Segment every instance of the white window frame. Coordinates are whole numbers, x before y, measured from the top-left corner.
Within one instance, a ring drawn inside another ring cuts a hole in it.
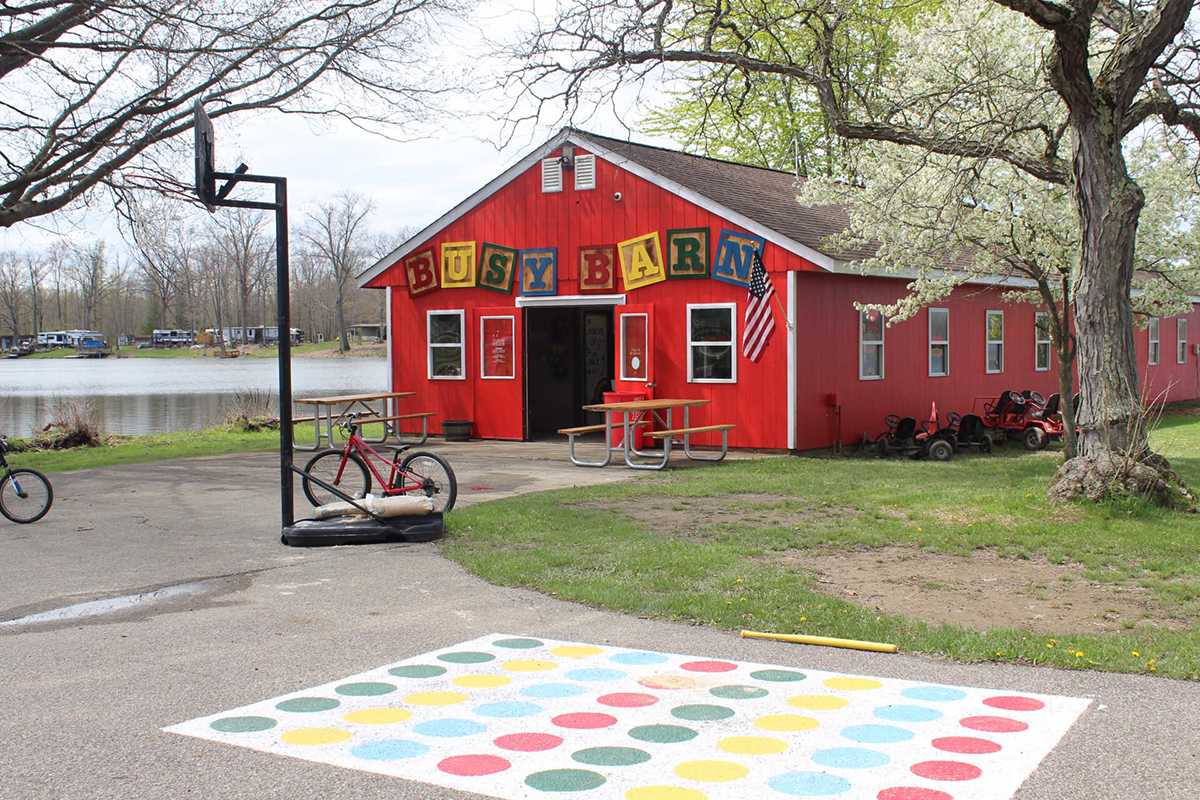
[[[562,163],[560,157],[542,159],[541,164],[541,187],[542,193],[554,193],[563,191],[564,185]]]
[[[1042,318],[1046,318],[1047,322],[1047,330],[1049,323],[1049,312],[1035,312],[1035,329],[1034,333],[1035,343],[1035,371],[1049,371],[1051,368],[1052,339],[1043,339],[1039,338],[1039,332],[1038,321]],[[1045,366],[1038,366],[1038,355],[1042,344],[1047,345],[1047,357]]]
[[[480,378],[484,380],[516,380],[516,361],[517,355],[515,351],[516,337],[516,319],[514,315],[489,315],[480,317]],[[513,354],[512,371],[510,375],[489,375],[486,371],[486,343],[485,338],[486,324],[487,320],[508,320],[511,325]]]
[[[1160,323],[1159,318],[1155,317],[1151,317],[1148,322],[1147,330],[1148,336],[1148,366],[1154,366],[1159,365],[1161,358]]]
[[[950,333],[949,318],[949,308],[929,308],[928,313],[928,337],[929,341],[928,364],[930,377],[949,377],[949,337]],[[944,372],[933,372],[933,350],[934,346],[942,346],[944,354]],[[933,321],[936,314],[944,314],[946,333],[945,339],[935,339]]]
[[[1188,318],[1177,318],[1177,338],[1176,342],[1177,364],[1186,364],[1188,360]]]
[[[466,340],[465,309],[460,309],[427,310],[426,338],[427,346],[427,371],[429,380],[467,380],[467,364],[465,348]],[[432,342],[432,319],[434,315],[443,316],[458,315],[460,322],[460,342],[456,344],[445,344]],[[462,374],[453,376],[440,376],[434,374],[433,365],[433,352],[435,348],[458,348],[460,352],[460,361]]]
[[[988,374],[1000,374],[1004,372],[1005,353],[1004,340],[1004,312],[999,310],[985,310],[985,372]],[[991,345],[999,345],[999,368],[994,370],[989,368],[988,363],[988,353]],[[1000,339],[995,339],[990,338],[989,323],[990,319],[994,314],[1000,317]]]
[[[649,379],[649,363],[646,364],[645,377],[630,377],[625,374],[626,358],[626,321],[634,317],[642,317],[645,321],[645,334],[646,358],[649,359],[650,339],[651,333],[649,327],[649,314],[644,312],[636,313],[623,313],[619,315],[618,335],[619,339],[619,369],[621,381],[647,383]]]
[[[863,310],[858,312],[859,320],[859,343],[858,350],[859,380],[883,380],[885,375],[885,363],[884,358],[885,354],[886,320],[881,312],[873,312],[879,314],[881,322],[880,331],[880,338],[878,342],[865,342],[863,338],[867,311]],[[864,375],[863,347],[868,344],[879,347],[879,375]]]
[[[686,317],[687,359],[687,383],[710,383],[729,384],[737,382],[737,371],[739,356],[737,324],[737,303],[714,303],[710,304],[688,304]],[[693,346],[723,346],[726,342],[693,342],[692,337],[692,311],[703,309],[725,309],[729,312],[731,337],[727,344],[730,348],[732,365],[731,378],[695,378],[693,371]]]
[[[596,157],[593,153],[575,156],[574,177],[574,186],[575,190],[594,190],[597,184],[596,165]],[[590,181],[580,179],[590,175]]]

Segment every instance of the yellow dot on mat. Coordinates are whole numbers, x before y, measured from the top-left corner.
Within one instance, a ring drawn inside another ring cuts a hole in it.
[[[674,768],[675,775],[690,780],[706,782],[726,782],[736,780],[746,776],[749,772],[749,768],[737,763],[709,760],[703,760],[681,763]]]
[[[681,675],[657,675],[639,679],[638,684],[653,689],[673,690],[698,688],[704,685],[704,681],[696,677]]]
[[[478,674],[480,675],[466,675],[454,679],[451,683],[464,688],[492,688],[506,685],[511,683],[511,679],[503,676]]]
[[[832,689],[861,691],[881,688],[883,684],[876,680],[861,678],[831,678],[823,682],[825,686]]]
[[[414,705],[429,706],[440,706],[451,705],[461,703],[467,700],[469,697],[465,694],[454,692],[426,692],[409,695],[404,698],[404,702]]]
[[[628,790],[625,795],[626,800],[708,800],[706,794],[694,789],[669,786],[644,786]]]
[[[717,743],[718,748],[726,752],[743,755],[760,755],[775,754],[781,752],[787,748],[787,743],[782,740],[768,737],[749,736],[726,737]]]
[[[286,743],[297,745],[325,745],[344,741],[352,737],[352,732],[341,729],[318,727],[293,730],[283,734],[280,739]]]
[[[790,698],[787,702],[792,707],[808,710],[832,710],[842,708],[850,703],[843,698],[825,695],[802,695]]]
[[[554,662],[538,660],[516,660],[501,664],[503,668],[511,671],[524,672],[531,672],[552,670],[557,666]]]
[[[820,723],[812,718],[798,715],[786,714],[764,716],[755,720],[754,725],[761,729],[773,731],[803,731],[818,727]]]
[[[550,650],[552,654],[565,657],[578,658],[599,654],[604,652],[602,648],[591,646],[561,646]]]
[[[358,724],[371,725],[380,725],[397,723],[409,719],[413,714],[405,709],[387,708],[369,708],[348,713],[343,716],[344,721]]]

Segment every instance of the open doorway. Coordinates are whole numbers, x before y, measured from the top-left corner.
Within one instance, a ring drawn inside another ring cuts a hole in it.
[[[562,428],[594,423],[600,416],[582,411],[583,405],[601,401],[600,393],[611,387],[614,371],[613,315],[611,308],[597,307],[560,306],[544,308],[526,308],[524,313],[525,329],[527,430],[531,439],[553,434]]]

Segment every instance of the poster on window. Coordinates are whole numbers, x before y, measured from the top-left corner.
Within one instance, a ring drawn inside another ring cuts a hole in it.
[[[482,335],[482,362],[481,375],[486,379],[515,378],[514,329],[514,317],[483,317],[481,321]]]
[[[647,381],[647,316],[643,314],[626,314],[621,316],[622,338],[622,380],[639,381]]]

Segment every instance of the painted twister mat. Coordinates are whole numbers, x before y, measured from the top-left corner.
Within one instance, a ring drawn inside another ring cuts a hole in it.
[[[560,797],[637,800],[765,800],[804,797],[868,798],[875,800],[982,800],[1010,798],[1088,705],[1088,700],[866,677],[499,634],[494,634],[324,685],[169,727],[167,731],[348,768],[370,771],[511,800]]]

